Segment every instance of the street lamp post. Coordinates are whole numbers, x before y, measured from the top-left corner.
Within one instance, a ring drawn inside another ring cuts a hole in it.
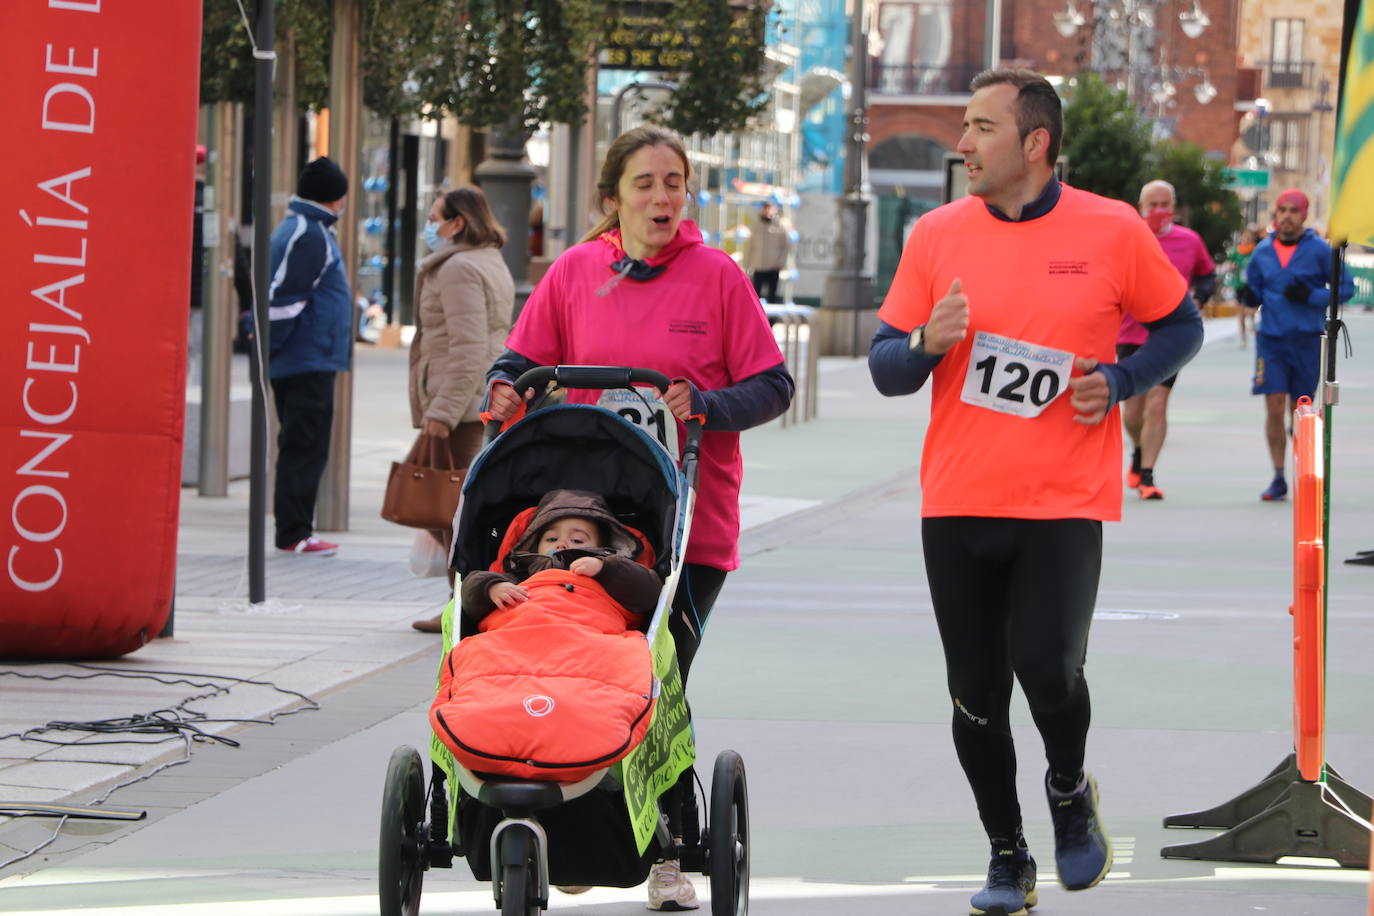
[[[1170,66],[1163,60],[1156,60],[1157,37],[1156,10],[1172,0],[1092,0],[1093,18],[1092,33],[1093,69],[1101,73],[1120,72],[1127,96],[1143,110],[1148,103],[1153,103],[1157,118],[1177,93],[1177,83],[1190,76],[1199,80],[1192,91],[1199,104],[1207,105],[1219,94],[1206,69]],[[1193,0],[1192,6],[1178,14],[1177,19],[1185,37],[1196,40],[1212,23],[1201,5],[1201,0]],[[1063,37],[1070,38],[1088,21],[1072,0],[1066,0],[1065,7],[1051,16],[1055,26]]]
[[[531,202],[531,186],[538,171],[526,160],[526,144],[529,134],[518,117],[502,125],[491,128],[488,133],[488,155],[474,170],[475,180],[487,198],[497,222],[507,229],[507,241],[501,251],[515,283],[517,315],[532,290],[528,277],[529,254],[528,231]]]
[[[1314,221],[1325,223],[1326,218],[1327,190],[1330,184],[1329,161],[1325,151],[1326,136],[1325,127],[1325,119],[1327,114],[1334,110],[1330,98],[1331,82],[1324,78],[1319,83],[1317,99],[1312,108],[1318,115],[1318,128],[1316,138],[1317,183],[1314,198]]]
[[[1244,163],[1248,169],[1269,171],[1276,161],[1271,149],[1265,120],[1270,108],[1270,103],[1265,97],[1258,97],[1253,102],[1253,142],[1245,141],[1251,150],[1251,155],[1246,158]],[[1244,199],[1246,203],[1245,214],[1247,223],[1258,223],[1262,205],[1263,191],[1247,191]],[[1244,128],[1250,116],[1247,114],[1240,124]],[[1246,128],[1242,134],[1242,139],[1248,134],[1250,129]]]
[[[838,202],[838,228],[835,247],[835,269],[826,277],[821,305],[828,310],[828,350],[837,355],[862,356],[860,336],[861,311],[872,307],[875,291],[873,277],[865,272],[866,252],[867,212],[871,197],[866,179],[867,105],[867,0],[851,0],[851,32],[849,70],[850,93],[843,179],[845,192]]]
[[[247,557],[249,602],[256,606],[266,599],[265,561],[268,429],[266,365],[270,349],[270,326],[268,310],[270,272],[269,255],[272,226],[270,206],[272,171],[271,141],[272,79],[274,59],[274,22],[275,0],[259,0],[254,54],[255,62],[255,83],[253,179],[253,240],[252,266],[254,281],[254,340],[250,355],[252,393],[250,439],[250,484]]]

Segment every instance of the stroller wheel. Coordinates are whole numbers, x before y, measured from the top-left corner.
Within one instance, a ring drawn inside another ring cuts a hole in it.
[[[401,746],[394,751],[389,762],[383,796],[379,849],[379,887],[380,909],[382,916],[417,916],[425,863],[426,828],[424,824],[424,783],[422,766],[418,752],[409,746]]]
[[[503,833],[501,839],[501,884],[499,897],[502,916],[540,916],[542,908],[537,898],[539,893],[538,880],[537,843],[532,833],[524,827],[512,826]]]
[[[708,845],[712,916],[746,916],[748,909],[749,871],[749,834],[747,789],[744,764],[739,754],[732,750],[724,750],[716,757],[712,780]]]

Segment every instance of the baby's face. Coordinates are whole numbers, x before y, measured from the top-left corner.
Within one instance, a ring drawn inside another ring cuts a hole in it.
[[[540,537],[539,553],[549,555],[560,550],[572,548],[598,548],[602,546],[599,541],[598,526],[591,520],[575,517],[565,517],[554,522],[546,528]]]

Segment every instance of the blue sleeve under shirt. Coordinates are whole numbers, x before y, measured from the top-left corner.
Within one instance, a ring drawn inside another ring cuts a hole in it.
[[[1186,293],[1178,306],[1165,317],[1142,325],[1150,332],[1146,342],[1135,353],[1118,363],[1104,363],[1097,367],[1108,380],[1110,404],[1108,409],[1121,401],[1147,390],[1179,371],[1200,349],[1203,339],[1202,319],[1190,293]],[[870,374],[879,392],[888,397],[914,393],[921,388],[942,357],[910,350],[908,334],[882,321],[872,342],[868,359]]]

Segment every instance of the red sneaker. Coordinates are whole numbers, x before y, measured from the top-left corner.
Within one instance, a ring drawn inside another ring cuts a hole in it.
[[[1153,485],[1145,485],[1138,487],[1139,498],[1143,500],[1164,500],[1164,495],[1160,489]]]
[[[1141,476],[1137,471],[1132,470],[1127,472],[1125,480],[1125,484],[1128,489],[1136,489],[1140,486]]]
[[[322,539],[317,536],[313,535],[291,546],[277,548],[281,551],[298,554],[323,557],[333,556],[337,552],[339,545]]]

